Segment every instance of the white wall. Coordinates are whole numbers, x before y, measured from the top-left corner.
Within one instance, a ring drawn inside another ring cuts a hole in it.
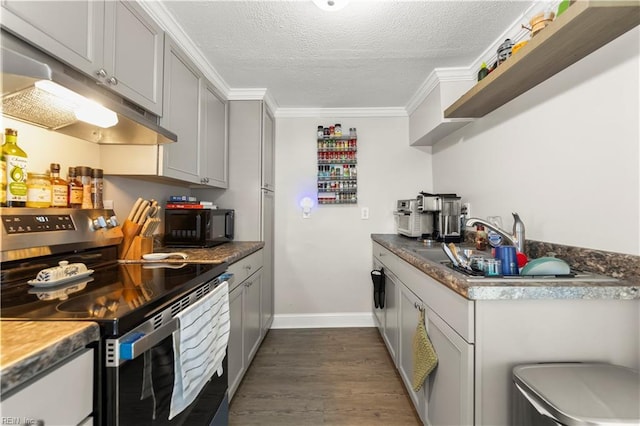
[[[640,255],[640,140],[639,75],[640,30],[636,28],[494,112],[461,129],[433,147],[434,186],[437,192],[455,192],[471,203],[472,215],[484,218],[489,215],[501,215],[506,228],[511,230],[512,222],[511,212],[518,212],[526,226],[527,238],[569,245],[636,255]]]
[[[419,191],[432,189],[431,155],[428,148],[413,148],[408,145],[408,118],[276,118],[275,262],[275,326],[282,325],[282,318],[292,314],[291,323],[313,325],[314,321],[324,324],[333,316],[339,318],[337,322],[344,326],[350,321],[344,313],[357,313],[371,320],[371,283],[369,273],[371,269],[371,233],[391,233],[395,232],[392,212],[397,199],[415,197]],[[319,124],[341,123],[344,130],[356,126],[358,135],[358,205],[331,205],[313,206],[310,219],[303,219],[299,201],[306,196],[316,199],[317,178],[317,153],[316,129]],[[369,207],[370,220],[361,220],[360,216],[362,207]],[[314,315],[322,315],[314,320]]]

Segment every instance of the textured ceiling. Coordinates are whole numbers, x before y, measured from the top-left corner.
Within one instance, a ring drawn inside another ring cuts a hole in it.
[[[326,12],[316,7],[311,0],[292,1],[164,1],[166,8],[231,89],[266,88],[280,108],[336,108],[405,107],[435,67],[468,67],[531,5],[532,1],[430,1],[352,0],[342,11]]]

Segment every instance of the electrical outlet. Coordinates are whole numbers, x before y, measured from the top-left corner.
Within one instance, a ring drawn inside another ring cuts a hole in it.
[[[364,220],[368,220],[369,218],[369,208],[367,207],[363,207],[361,210],[361,219]]]
[[[467,202],[462,204],[461,213],[461,215],[463,215],[467,217],[467,218],[471,217],[471,210],[470,203]]]

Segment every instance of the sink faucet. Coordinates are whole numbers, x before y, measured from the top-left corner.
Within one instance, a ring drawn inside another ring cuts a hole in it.
[[[466,227],[473,226],[479,224],[499,234],[504,239],[508,241],[510,245],[516,246],[517,250],[524,253],[525,245],[525,228],[517,213],[512,213],[514,218],[513,233],[511,234],[501,229],[494,224],[488,222],[482,219],[476,218],[469,218],[466,222]]]

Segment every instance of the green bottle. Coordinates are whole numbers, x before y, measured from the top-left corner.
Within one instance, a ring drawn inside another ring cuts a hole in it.
[[[17,130],[8,128],[5,131],[5,142],[2,147],[2,156],[6,164],[6,201],[5,205],[8,207],[25,207],[27,199],[27,154],[17,144]]]
[[[487,66],[485,62],[483,62],[477,76],[477,81],[480,81],[487,76],[489,72],[487,68]]]

